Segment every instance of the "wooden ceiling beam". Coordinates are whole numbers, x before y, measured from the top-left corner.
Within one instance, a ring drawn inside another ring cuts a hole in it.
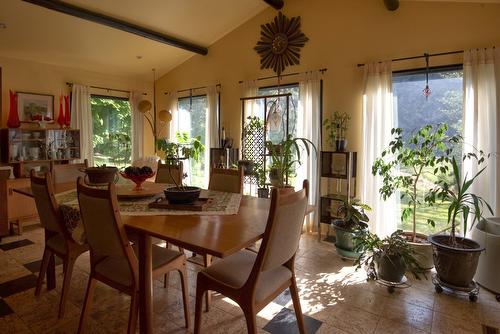
[[[279,10],[283,8],[284,4],[284,0],[264,0],[264,2],[265,2],[277,10]]]
[[[206,47],[200,46],[190,42],[154,31],[150,29],[136,25],[126,21],[115,18],[83,8],[57,0],[23,0],[23,1],[49,9],[99,24],[133,34],[158,42],[202,55],[208,55],[208,50]]]

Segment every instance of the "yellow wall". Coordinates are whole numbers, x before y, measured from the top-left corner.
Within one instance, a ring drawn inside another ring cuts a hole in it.
[[[1,126],[5,128],[9,110],[9,90],[55,95],[54,108],[55,117],[57,117],[59,112],[59,103],[58,98],[61,93],[69,94],[70,88],[65,84],[68,82],[127,90],[135,90],[148,93],[150,101],[152,90],[152,83],[138,81],[134,79],[127,78],[108,75],[101,73],[96,73],[75,69],[50,65],[27,61],[0,57],[0,66],[2,69],[2,85]],[[145,124],[145,154],[148,155],[153,153],[151,130]],[[125,96],[124,94],[99,90],[93,90],[94,94]]]
[[[351,126],[347,136],[350,150],[361,150],[361,99],[363,72],[356,64],[422,54],[426,52],[432,53],[496,45],[500,47],[500,5],[442,2],[402,2],[398,11],[390,12],[385,9],[381,0],[286,0],[283,12],[289,17],[300,15],[302,20],[302,30],[310,39],[301,52],[301,64],[287,69],[284,73],[327,68],[324,78],[324,116],[328,117],[334,110],[345,111],[352,114]],[[270,70],[259,70],[259,57],[253,49],[260,36],[260,25],[270,21],[278,13],[269,8],[241,26],[210,47],[208,56],[194,56],[158,80],[157,93],[160,108],[168,104],[163,92],[217,83],[222,83],[221,108],[222,124],[230,130],[230,135],[236,139],[240,137],[241,111],[239,99],[244,92],[238,81],[273,75]],[[461,63],[461,55],[450,57],[431,58],[431,65]],[[395,69],[423,67],[425,62],[421,59],[417,62],[407,62],[394,63]],[[275,80],[262,81],[263,85],[276,84]]]

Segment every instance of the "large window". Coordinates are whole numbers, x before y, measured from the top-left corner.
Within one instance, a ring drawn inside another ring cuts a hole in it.
[[[435,125],[441,123],[445,123],[449,125],[448,135],[461,134],[462,130],[463,90],[463,72],[461,67],[433,68],[429,74],[429,86],[432,94],[427,98],[422,94],[426,84],[426,76],[425,71],[417,71],[394,73],[393,78],[394,106],[397,118],[397,126],[403,129],[405,135],[408,136],[427,124]],[[431,208],[426,206],[417,209],[417,231],[423,233],[434,233],[445,229],[447,225],[447,205],[443,204]],[[423,178],[419,182],[419,192],[422,197],[425,190],[431,188],[436,180],[431,172],[423,174]],[[406,230],[411,230],[411,221],[399,222],[399,228]],[[427,224],[427,219],[434,219],[437,224],[434,228]],[[403,200],[400,208],[406,207],[407,203]],[[411,172],[406,170],[401,170],[402,174]]]
[[[131,109],[127,99],[113,97],[92,95],[91,100],[91,106],[93,122],[93,135],[94,163],[97,165],[105,164],[120,167],[130,165],[131,161]]]
[[[197,96],[181,98],[178,101],[178,115],[176,127],[178,132],[187,134],[189,138],[200,137],[201,141],[205,146],[206,153],[211,148],[207,141],[208,135],[206,134],[207,124],[207,98],[205,94],[200,96]],[[207,187],[209,169],[207,167],[209,163],[207,160],[207,154],[205,154],[200,157],[200,161],[198,162],[192,160],[183,162],[185,171],[188,175],[185,182],[190,185],[202,187]]]

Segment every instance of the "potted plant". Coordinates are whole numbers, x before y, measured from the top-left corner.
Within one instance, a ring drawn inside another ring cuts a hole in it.
[[[372,167],[372,174],[382,176],[382,187],[378,190],[384,200],[391,196],[398,191],[400,192],[401,200],[407,200],[407,206],[401,211],[401,222],[410,221],[412,225],[412,231],[403,233],[415,251],[415,256],[421,267],[425,269],[432,269],[433,265],[432,252],[432,247],[427,240],[427,235],[417,232],[417,210],[426,205],[430,205],[427,195],[432,189],[424,189],[424,196],[420,195],[418,186],[427,172],[435,176],[444,175],[449,171],[450,159],[454,146],[461,140],[460,136],[449,137],[446,133],[448,128],[445,123],[434,127],[428,124],[405,140],[402,128],[395,128],[390,131],[394,138],[383,152],[380,158],[376,159]],[[427,223],[434,227],[435,221],[428,218]]]
[[[419,265],[414,256],[414,249],[410,247],[402,231],[398,230],[385,238],[381,239],[376,235],[368,232],[364,233],[356,238],[357,245],[355,250],[361,253],[355,263],[359,269],[362,265],[366,266],[373,271],[374,278],[393,283],[402,283],[406,271],[411,272],[418,280],[424,271]]]
[[[266,181],[267,177],[265,169],[262,166],[255,171],[255,176],[257,180],[258,190],[257,188],[258,197],[261,198],[268,198],[269,196],[269,189],[266,184]]]
[[[329,139],[333,147],[338,151],[346,151],[347,141],[345,135],[348,127],[348,123],[351,117],[347,113],[335,111],[333,115],[331,120],[325,119],[323,123],[328,134]]]
[[[354,242],[354,238],[367,231],[368,227],[367,223],[369,219],[365,212],[372,209],[367,205],[362,203],[357,199],[349,200],[345,199],[339,207],[337,211],[337,216],[343,216],[343,219],[336,219],[332,222],[332,226],[335,230],[336,240],[335,246],[338,252],[342,257],[349,258],[357,258],[360,254],[354,251],[356,247],[356,243]]]
[[[113,183],[117,182],[118,178],[118,168],[113,166],[108,166],[105,164],[101,165],[97,165],[96,167],[88,167],[80,169],[80,171],[86,174],[85,183],[93,185],[99,185],[104,184]]]
[[[265,143],[272,161],[269,173],[270,182],[274,187],[281,188],[291,188],[291,186],[287,184],[287,177],[293,174],[297,164],[301,165],[301,145],[306,151],[307,155],[310,155],[310,148],[311,146],[316,154],[317,152],[315,145],[309,140],[305,138],[294,138],[289,134],[286,139],[280,142],[278,146],[274,145],[270,140]],[[275,149],[279,146],[279,150]]]
[[[464,159],[473,159],[477,164],[479,171],[470,178],[467,174],[462,177],[457,160],[453,157],[451,162],[453,179],[450,183],[445,179],[439,181],[437,187],[429,194],[430,201],[440,200],[449,203],[448,216],[448,222],[451,226],[450,235],[438,234],[430,236],[429,240],[433,247],[434,262],[439,280],[445,284],[464,289],[470,288],[472,280],[475,274],[480,254],[484,249],[479,243],[465,237],[470,216],[473,218],[471,225],[471,229],[477,221],[482,220],[485,209],[493,216],[493,211],[489,204],[481,197],[471,192],[470,188],[478,176],[484,171],[486,167],[479,169],[484,160],[482,151],[479,156],[474,153],[470,153],[464,156]],[[457,236],[457,228],[462,221],[463,225],[463,237]]]

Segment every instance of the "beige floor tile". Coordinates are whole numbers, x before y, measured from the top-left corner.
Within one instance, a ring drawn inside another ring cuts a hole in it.
[[[314,315],[313,316],[317,319],[327,323],[330,326],[351,334],[366,334],[374,332],[380,317],[358,308],[350,306],[346,302],[346,304],[331,306]]]
[[[33,333],[25,323],[15,314],[11,314],[0,318],[0,333],[5,334],[31,334]]]
[[[6,251],[5,253],[9,254],[13,258],[18,262],[22,264],[29,263],[34,261],[41,260],[43,255],[44,245],[39,244],[35,243],[30,245],[21,247]]]
[[[378,323],[374,334],[421,334],[430,333],[430,328],[426,332],[408,325],[406,325],[400,322],[385,318],[381,318]]]
[[[459,296],[445,293],[441,293],[436,296],[435,300],[435,304],[434,311],[444,314],[454,315],[453,317],[462,319],[468,321],[481,321],[481,307],[479,303],[470,302],[467,296]]]
[[[482,327],[478,321],[466,320],[462,318],[453,317],[451,312],[450,315],[437,312],[435,312],[433,317],[432,334],[478,334],[482,333]]]
[[[432,324],[433,314],[432,310],[425,307],[419,306],[405,302],[400,300],[401,301],[395,301],[389,302],[384,305],[382,316],[387,319],[392,320],[392,321],[403,325],[407,325],[425,332],[430,332]]]

